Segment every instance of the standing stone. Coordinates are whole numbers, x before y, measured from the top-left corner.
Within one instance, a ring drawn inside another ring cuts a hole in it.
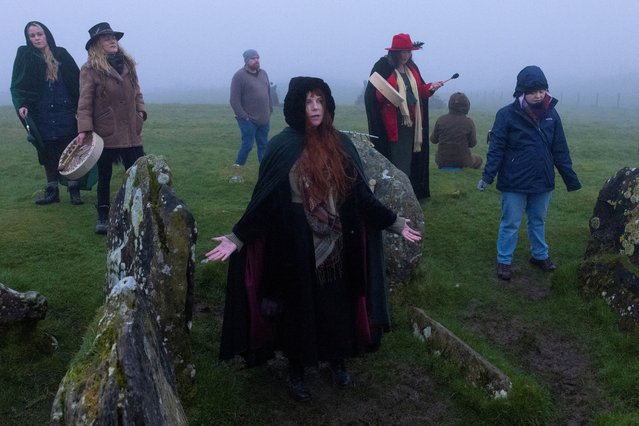
[[[411,220],[410,226],[424,233],[424,218],[423,211],[415,195],[408,177],[375,149],[372,145],[356,137],[352,137],[354,144],[362,160],[367,178],[374,180],[374,193],[383,204],[400,215]],[[384,253],[386,261],[387,278],[390,286],[398,286],[408,283],[414,271],[418,267],[422,252],[422,242],[412,243],[405,240],[399,235],[384,232]]]
[[[584,260],[578,270],[583,293],[587,296],[601,296],[620,316],[619,325],[625,329],[639,329],[639,255],[639,169],[626,167],[620,170],[605,183],[599,194],[589,225],[591,235]]]
[[[166,348],[171,358],[181,390],[183,381],[189,382],[192,372],[189,332],[192,318],[195,260],[195,247],[197,235],[195,219],[182,200],[178,198],[171,186],[171,171],[163,158],[154,156],[141,157],[129,170],[124,183],[116,195],[110,213],[108,237],[106,295],[123,277],[132,276],[140,285],[149,299],[149,305],[162,330]]]
[[[50,425],[144,425],[151,426],[188,425],[187,419],[177,394],[172,366],[164,348],[162,332],[154,317],[143,287],[131,277],[126,277],[114,286],[107,298],[102,318],[98,321],[97,330],[84,337],[91,340],[90,346],[74,363],[63,379],[53,402]]]
[[[186,425],[187,421],[178,396],[191,396],[195,389],[189,333],[192,315],[195,260],[196,226],[193,216],[171,187],[171,172],[165,161],[158,156],[141,157],[127,172],[125,180],[111,207],[108,234],[105,290],[106,300],[100,317],[84,338],[90,343],[76,359],[60,385],[52,409],[51,424]]]

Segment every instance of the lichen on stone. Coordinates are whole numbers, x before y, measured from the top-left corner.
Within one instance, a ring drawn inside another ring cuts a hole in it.
[[[144,219],[144,201],[141,187],[140,189],[138,186],[135,191],[131,205],[131,223],[135,236],[140,236],[140,225]]]
[[[110,293],[109,297],[114,297],[124,292],[134,292],[136,288],[136,282],[134,278],[129,276],[123,278],[114,285]]]
[[[125,192],[124,190],[123,206],[123,210],[128,211],[131,203],[130,201],[132,196],[131,194],[134,187],[136,181],[135,177],[137,173],[137,166],[133,165],[127,172],[128,176],[129,175],[125,182],[124,186]]]

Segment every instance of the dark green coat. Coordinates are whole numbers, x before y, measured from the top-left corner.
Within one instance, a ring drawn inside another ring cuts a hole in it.
[[[25,26],[25,32],[26,45],[18,47],[14,63],[10,90],[14,107],[17,113],[19,108],[24,107],[33,112],[41,95],[43,83],[46,79],[46,66],[42,53],[32,45],[27,34],[28,27],[33,23],[37,24],[42,27],[46,35],[48,45],[54,56],[60,65],[62,80],[72,100],[73,105],[77,106],[79,94],[79,69],[75,61],[66,49],[56,46],[55,40],[48,28],[43,23],[32,21]],[[20,119],[24,127],[28,126],[35,139],[33,143],[37,150],[40,164],[43,164],[42,157],[42,141],[37,126],[29,115],[26,120]]]

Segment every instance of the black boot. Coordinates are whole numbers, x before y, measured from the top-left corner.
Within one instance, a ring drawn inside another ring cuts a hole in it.
[[[68,184],[68,190],[70,197],[71,204],[75,205],[79,205],[83,204],[83,200],[81,198],[79,184],[77,181],[69,181]]]
[[[109,213],[110,205],[97,205],[96,207],[98,214],[98,221],[95,227],[95,234],[107,234],[108,228],[109,217]]]
[[[304,382],[304,367],[300,364],[295,363],[289,364],[289,368],[288,381],[289,391],[291,395],[296,401],[301,402],[305,402],[310,401],[311,395],[309,391]]]
[[[334,360],[330,362],[330,367],[333,377],[333,381],[336,386],[341,389],[344,389],[352,386],[352,380],[350,374],[346,371],[344,361],[342,360]]]
[[[52,185],[48,184],[45,188],[43,198],[37,200],[34,202],[38,205],[45,205],[53,203],[56,203],[60,201],[59,196],[59,189],[56,181],[56,185]]]

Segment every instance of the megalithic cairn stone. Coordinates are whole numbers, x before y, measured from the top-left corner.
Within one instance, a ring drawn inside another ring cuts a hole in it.
[[[193,366],[189,336],[193,302],[195,251],[197,232],[195,220],[183,201],[178,198],[171,186],[171,170],[161,157],[147,156],[141,158],[127,171],[125,181],[117,193],[111,209],[106,259],[107,269],[105,284],[106,302],[85,338],[89,342],[83,353],[78,354],[60,385],[53,404],[50,424],[70,425],[89,424],[188,425],[180,398],[193,395],[195,371]]]

